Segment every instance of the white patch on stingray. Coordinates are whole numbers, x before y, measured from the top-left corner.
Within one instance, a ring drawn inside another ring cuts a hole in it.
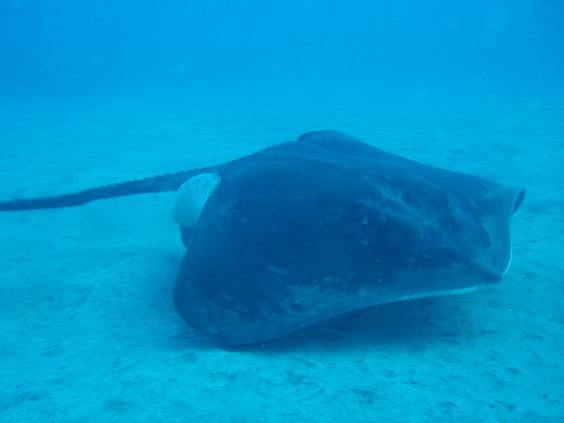
[[[407,301],[412,300],[432,297],[439,296],[445,296],[465,294],[475,291],[483,285],[477,285],[471,287],[458,289],[439,291],[432,291],[432,292],[416,294],[403,296],[393,300],[395,301]]]
[[[505,275],[508,271],[511,265],[512,261],[512,242],[510,239],[509,244],[509,259],[506,267],[502,274],[502,276],[506,276]]]
[[[196,225],[197,221],[206,202],[211,194],[221,181],[221,177],[213,173],[202,173],[189,179],[181,185],[177,192],[176,203],[174,213],[174,218],[181,227],[192,228]]]

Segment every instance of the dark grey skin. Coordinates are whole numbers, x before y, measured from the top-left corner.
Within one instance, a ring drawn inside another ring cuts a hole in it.
[[[526,195],[523,189],[508,188],[486,179],[428,166],[382,151],[337,131],[318,131],[304,134],[295,142],[282,143],[226,164],[119,184],[56,197],[0,202],[0,211],[9,211],[74,206],[105,198],[153,192],[174,191],[190,177],[205,172],[217,173],[222,180],[209,197],[193,229],[185,232],[186,253],[178,274],[174,291],[174,302],[179,312],[193,328],[226,346],[252,344],[287,334],[317,322],[359,309],[396,301],[464,292],[478,286],[500,281],[511,261],[510,220]]]

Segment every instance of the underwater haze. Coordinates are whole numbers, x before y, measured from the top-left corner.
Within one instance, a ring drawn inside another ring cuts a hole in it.
[[[2,92],[29,94],[45,93],[58,95],[107,91],[187,90],[264,91],[308,90],[312,85],[322,90],[360,88],[389,91],[398,88],[474,82],[495,91],[497,85],[511,91],[509,84],[522,88],[524,84],[546,84],[552,79],[562,79],[564,54],[562,20],[564,4],[551,0],[477,1],[456,4],[440,0],[420,1],[256,1],[229,2],[224,1],[59,1],[3,0],[0,6],[0,52],[2,59],[0,70]]]
[[[253,347],[228,349],[205,342],[177,312],[171,299],[175,278],[185,250],[173,217],[176,193],[158,193],[100,201],[78,207],[0,214],[0,422],[468,422],[564,422],[564,110],[564,2],[557,0],[482,0],[457,2],[433,0],[266,1],[190,0],[0,0],[0,200],[58,195],[99,186],[227,162],[318,129],[341,129],[378,148],[426,164],[488,178],[507,186],[527,188],[527,197],[512,220],[512,265],[501,282],[464,294],[386,304],[337,318]]]

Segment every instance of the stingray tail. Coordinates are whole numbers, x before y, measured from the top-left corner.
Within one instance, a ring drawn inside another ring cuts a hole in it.
[[[73,193],[55,196],[24,199],[17,199],[0,202],[0,212],[11,211],[19,211],[41,209],[70,207],[82,205],[93,201],[117,197],[159,192],[176,191],[187,179],[200,173],[214,171],[215,167],[204,168],[173,173],[149,177],[142,179],[93,188]]]

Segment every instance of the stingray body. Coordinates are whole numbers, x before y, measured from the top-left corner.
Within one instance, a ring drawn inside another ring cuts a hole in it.
[[[524,199],[524,190],[506,187],[482,178],[428,166],[382,151],[337,131],[318,131],[302,135],[298,141],[279,144],[223,165],[149,178],[57,197],[0,202],[2,211],[72,206],[103,198],[176,189],[199,175],[213,175],[198,182],[204,199],[188,213],[182,206],[178,211],[186,252],[178,274],[174,291],[174,302],[179,312],[192,327],[225,345],[238,345],[258,342],[286,334],[317,322],[352,311],[380,304],[417,298],[465,292],[481,285],[500,281],[511,261],[510,218]]]

